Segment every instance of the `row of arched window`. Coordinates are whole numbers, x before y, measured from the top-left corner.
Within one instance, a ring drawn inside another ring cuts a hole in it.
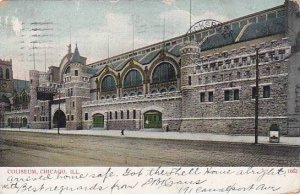
[[[0,79],[10,79],[10,73],[9,69],[6,69],[5,72],[5,77],[4,74],[4,69],[3,71],[2,67],[0,67]]]
[[[176,79],[176,72],[174,67],[171,63],[163,62],[154,69],[152,76],[152,83],[157,83],[175,81]],[[124,79],[123,87],[126,88],[142,86],[143,84],[143,80],[141,72],[135,69],[131,69],[126,75]],[[101,90],[102,92],[111,91],[116,89],[116,81],[112,75],[106,75],[103,79],[101,83]]]

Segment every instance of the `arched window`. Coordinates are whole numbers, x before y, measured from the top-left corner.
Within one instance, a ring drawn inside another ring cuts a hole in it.
[[[3,70],[0,66],[0,79],[3,79]]]
[[[176,80],[176,75],[174,67],[169,63],[163,62],[154,69],[152,76],[152,82],[155,83],[163,82],[174,81]]]
[[[166,89],[162,89],[161,88],[160,93],[164,93],[167,92]]]
[[[101,91],[105,91],[103,92],[108,91],[115,90],[116,88],[116,83],[114,78],[110,75],[109,75],[105,77],[104,77],[102,81],[101,87]]]
[[[9,69],[6,69],[6,73],[5,71],[6,75],[6,79],[10,79],[10,74]]]
[[[126,88],[130,87],[134,87],[143,85],[141,73],[139,71],[135,70],[130,70],[126,75],[124,81],[124,87]]]
[[[176,88],[174,87],[170,87],[169,91],[172,92],[176,91]]]
[[[68,66],[65,71],[65,74],[69,74],[71,70],[70,71],[70,66]]]

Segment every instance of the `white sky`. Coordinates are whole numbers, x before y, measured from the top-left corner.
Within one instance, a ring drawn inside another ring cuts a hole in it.
[[[72,51],[74,49],[76,41],[81,55],[88,58],[88,64],[107,57],[108,36],[110,40],[110,56],[132,50],[132,22],[134,17],[135,29],[135,48],[141,47],[161,41],[163,38],[163,22],[165,17],[166,39],[185,34],[189,27],[189,0],[78,0],[69,1],[15,0],[5,0],[0,3],[0,59],[8,59],[12,58],[13,64],[14,78],[24,79],[28,79],[28,70],[33,69],[32,41],[37,41],[43,43],[36,43],[36,65],[36,69],[41,71],[45,69],[45,51],[46,55],[47,66],[53,65],[58,66],[61,58],[66,54],[71,32]],[[192,0],[192,22],[194,23],[203,19],[214,19],[222,22],[276,6],[284,3],[285,0]],[[52,24],[39,25],[31,24],[36,22],[42,23],[49,22]],[[42,31],[36,31],[40,29],[45,29]]]

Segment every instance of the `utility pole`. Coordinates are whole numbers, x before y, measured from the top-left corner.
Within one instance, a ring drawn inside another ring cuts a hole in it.
[[[259,48],[254,49],[256,50],[256,77],[255,82],[256,80],[255,98],[255,144],[258,144],[258,119],[259,109],[258,111],[259,105]]]
[[[60,96],[61,98],[60,93],[60,89],[58,89],[59,93],[59,97],[58,110],[58,118],[57,122],[58,132],[58,136],[60,133],[60,119],[59,121],[60,117]]]

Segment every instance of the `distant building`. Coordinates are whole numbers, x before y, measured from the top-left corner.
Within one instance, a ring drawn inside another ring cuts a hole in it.
[[[286,1],[284,5],[279,6],[226,22],[221,25],[195,31],[190,36],[185,35],[96,62],[86,65],[86,58],[81,56],[76,44],[75,52],[71,54],[71,47],[61,61],[58,67],[51,66],[47,72],[30,71],[30,108],[26,110],[9,112],[5,113],[5,124],[9,125],[12,118],[16,117],[29,119],[29,128],[51,128],[60,127],[70,129],[101,129],[112,130],[116,129],[139,130],[161,130],[167,128],[171,131],[194,132],[205,132],[235,134],[254,134],[254,106],[256,63],[255,47],[259,47],[259,130],[260,134],[267,134],[270,126],[275,123],[281,127],[281,135],[300,136],[300,25],[300,18],[299,5],[294,1]],[[224,34],[223,28],[227,29],[229,33]]]
[[[25,109],[28,110],[29,100],[29,85],[28,81],[22,80],[13,79],[12,62],[12,60],[1,60],[0,58],[0,127],[4,127],[4,117],[3,115],[4,111],[19,110]],[[18,121],[19,123],[22,121]]]

